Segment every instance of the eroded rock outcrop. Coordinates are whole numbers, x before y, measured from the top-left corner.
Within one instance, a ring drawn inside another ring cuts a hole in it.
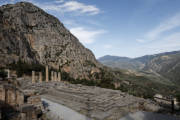
[[[19,2],[21,3],[11,4],[5,5],[0,7],[0,66],[4,66],[11,63],[16,63],[19,59],[26,62],[31,63],[39,63],[44,65],[48,65],[53,68],[56,69],[62,68],[60,69],[64,71],[70,73],[71,76],[75,78],[88,78],[88,76],[93,70],[97,69],[102,66],[96,60],[92,52],[81,44],[75,36],[70,33],[58,19],[53,16],[48,14],[41,9],[37,7],[30,3],[24,2]]]

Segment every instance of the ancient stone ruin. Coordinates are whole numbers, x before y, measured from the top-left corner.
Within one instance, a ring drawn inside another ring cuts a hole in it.
[[[42,72],[39,72],[39,82],[42,83]]]
[[[32,83],[35,83],[35,71],[32,71]]]
[[[49,82],[49,75],[48,66],[46,66],[46,82]]]
[[[3,83],[1,80],[0,91],[0,119],[4,120],[8,119],[9,120],[42,120],[43,114],[43,107],[40,96],[35,94],[32,90],[26,91],[21,90],[18,86],[9,81],[8,82],[3,81]]]
[[[5,119],[12,120],[46,120],[46,116],[44,114],[45,111],[42,103],[41,98],[38,92],[33,89],[22,89],[22,87],[17,78],[14,79],[11,75],[11,70],[7,69],[6,71],[8,75],[7,74],[7,78],[1,81],[0,82],[0,120],[7,120]],[[40,72],[32,71],[32,76],[31,81],[32,79],[32,85],[34,85],[36,83],[43,83],[43,75],[42,72]],[[51,81],[59,81],[61,80],[60,76],[61,77],[60,73],[59,73],[52,71],[51,72]],[[48,66],[46,66],[46,70],[45,81],[44,83],[50,82],[49,79],[49,71]]]
[[[51,77],[50,81],[51,81],[54,82],[52,81],[56,82],[59,81],[57,82],[61,81],[61,73],[59,72],[51,71],[50,74],[51,72],[50,77]],[[32,71],[32,83],[36,83],[36,81],[39,81],[40,84],[41,82],[42,84],[43,80],[42,72],[39,72],[39,75],[38,80],[35,78],[37,78],[36,75],[35,71]],[[47,65],[45,70],[46,74],[46,82],[49,82],[49,69]]]

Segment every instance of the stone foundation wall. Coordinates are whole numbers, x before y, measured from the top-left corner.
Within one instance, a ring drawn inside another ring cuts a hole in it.
[[[24,97],[23,93],[22,93],[17,89],[12,86],[4,85],[3,84],[0,88],[0,101],[4,101],[5,103],[10,105],[13,106],[18,106],[24,104]]]
[[[40,96],[35,95],[34,92],[28,91],[30,92],[24,92],[22,91],[18,88],[14,87],[14,85],[9,83],[5,83],[0,85],[0,119],[3,120],[7,120],[5,119],[12,120],[42,120],[43,111],[43,107]],[[33,94],[28,94],[31,93]]]

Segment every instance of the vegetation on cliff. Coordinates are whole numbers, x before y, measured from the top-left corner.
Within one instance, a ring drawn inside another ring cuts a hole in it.
[[[5,72],[3,68],[0,68],[0,77],[3,78],[3,79],[7,77],[7,72]]]

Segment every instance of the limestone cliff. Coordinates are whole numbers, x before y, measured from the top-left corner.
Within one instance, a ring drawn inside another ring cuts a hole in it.
[[[68,73],[75,78],[88,78],[89,75],[95,71],[99,71],[97,70],[102,66],[96,60],[92,52],[84,47],[79,41],[76,37],[71,34],[58,19],[51,15],[50,15],[39,8],[30,3],[24,2],[19,2],[21,3],[11,4],[5,5],[0,7],[0,66],[4,66],[11,63],[16,63],[19,59],[25,62],[32,63],[39,63],[44,65],[48,65],[55,69],[60,69]]]

